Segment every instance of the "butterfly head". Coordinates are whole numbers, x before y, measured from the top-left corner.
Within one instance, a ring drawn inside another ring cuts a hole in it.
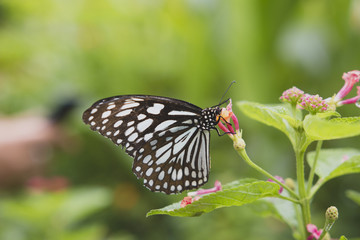
[[[218,105],[214,107],[210,107],[210,108],[203,109],[201,114],[200,125],[202,129],[207,130],[213,129],[217,125],[219,121],[219,117],[221,113],[221,110]]]

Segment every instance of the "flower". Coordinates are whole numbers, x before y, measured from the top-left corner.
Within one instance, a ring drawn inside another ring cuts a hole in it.
[[[324,229],[326,230],[324,231],[330,231],[331,228],[335,222],[338,218],[338,209],[334,206],[330,206],[326,211],[325,216],[326,220]]]
[[[343,74],[342,78],[344,79],[345,83],[344,85],[336,95],[336,98],[339,99],[343,99],[352,89],[355,83],[359,82],[360,75],[360,71],[356,70],[354,70]]]
[[[301,90],[295,87],[293,87],[284,91],[282,95],[279,99],[284,102],[288,102],[294,105],[296,105],[301,97],[303,96],[304,92]]]
[[[226,108],[222,108],[222,110],[220,116],[220,120],[218,124],[219,128],[223,131],[228,134],[234,134],[239,131],[239,123],[237,118],[233,112],[232,109],[232,102],[230,98],[229,103]],[[230,122],[232,120],[235,126],[235,132]],[[222,123],[223,121],[226,125],[226,126]]]
[[[285,183],[284,179],[282,177],[278,176],[274,176],[276,179],[282,183]],[[283,189],[282,185],[281,187],[280,185],[279,194],[281,194],[283,190]],[[276,183],[274,180],[270,179],[267,180],[267,181]]]
[[[360,99],[360,86],[357,86],[357,96],[356,96],[352,98],[340,101],[339,101],[337,105],[340,106],[341,106],[345,104],[350,104],[357,103]]]
[[[305,94],[300,98],[300,106],[311,113],[311,114],[315,114],[319,112],[323,112],[327,110],[328,106],[328,105],[325,100],[323,100],[319,95],[315,95]]]
[[[223,190],[222,189],[222,186],[220,181],[216,180],[214,184],[214,187],[209,189],[201,189],[195,192],[192,192],[188,193],[188,196],[194,196],[207,194],[212,193],[219,191]]]
[[[327,103],[331,106],[330,108],[335,111],[336,107],[341,106],[345,104],[351,104],[355,103],[357,107],[360,107],[360,104],[357,103],[360,101],[360,86],[357,86],[357,94],[355,97],[343,100],[344,97],[348,95],[353,88],[355,84],[359,82],[360,78],[360,71],[356,70],[355,70],[344,73],[342,77],[345,82],[344,86],[342,87],[336,95],[330,98],[326,99]]]
[[[214,184],[214,187],[209,189],[201,189],[197,191],[188,193],[188,196],[184,197],[180,204],[180,207],[184,207],[200,199],[202,197],[198,195],[203,195],[217,192],[222,190],[222,186],[220,181],[216,180]]]
[[[311,240],[315,238],[315,239],[319,239],[322,232],[322,229],[319,229],[315,226],[317,225],[311,224],[307,224],[307,231],[312,234],[307,238],[307,240]]]
[[[184,198],[181,202],[180,205],[180,207],[184,208],[183,207],[187,206],[187,205],[192,203],[193,201],[192,197],[190,196],[187,196],[185,197]]]

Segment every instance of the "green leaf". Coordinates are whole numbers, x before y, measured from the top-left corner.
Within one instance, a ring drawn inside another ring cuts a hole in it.
[[[341,236],[339,240],[346,240],[348,239],[344,236]]]
[[[279,185],[271,182],[254,180],[250,179],[251,180],[246,179],[246,180],[237,181],[223,186],[223,190],[207,195],[205,195],[198,200],[182,208],[180,206],[181,201],[160,209],[152,210],[146,214],[149,216],[159,214],[163,214],[173,216],[188,217],[199,216],[205,213],[210,212],[218,208],[234,206],[240,206],[246,204],[251,203],[259,199],[266,197],[273,197],[278,196]]]
[[[346,192],[346,196],[352,200],[360,206],[360,192],[355,191],[351,190],[347,190]]]
[[[329,180],[336,177],[348,174],[355,173],[360,173],[360,150],[348,148],[343,148],[341,149],[324,149],[320,151],[318,158],[317,166],[316,167],[315,172],[322,180],[322,184]],[[314,151],[307,154],[307,160],[310,166],[312,166],[314,161],[315,153]]]
[[[245,101],[242,101],[237,103],[240,109],[244,114],[253,119],[278,129],[285,133],[293,144],[295,144],[295,129],[301,126],[301,121],[294,118],[291,114],[291,110],[288,105],[283,104],[269,105],[265,105],[257,103]],[[301,115],[300,110],[296,113]]]
[[[331,120],[324,119],[320,116],[316,115],[307,115],[304,120],[303,126],[306,133],[312,140],[328,140],[342,138],[350,137],[360,135],[360,117],[337,118],[329,119]]]

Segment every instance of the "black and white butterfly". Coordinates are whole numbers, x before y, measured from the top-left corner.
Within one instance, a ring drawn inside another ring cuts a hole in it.
[[[179,193],[183,191],[200,187],[208,181],[210,166],[209,146],[211,129],[215,129],[220,119],[221,110],[218,105],[213,107],[203,109],[185,101],[164,97],[145,95],[123,95],[103,99],[96,102],[83,113],[83,120],[91,129],[112,140],[115,144],[123,146],[127,154],[134,158],[132,170],[137,177],[144,179],[144,185],[152,191],[163,192],[167,194]]]

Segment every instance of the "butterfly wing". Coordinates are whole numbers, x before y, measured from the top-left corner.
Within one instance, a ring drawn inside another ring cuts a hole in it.
[[[200,129],[199,124],[202,109],[187,102],[175,99],[155,96],[141,95],[123,95],[99,100],[83,113],[83,120],[93,130],[110,139],[117,145],[122,145],[130,156],[134,158],[133,171],[138,178],[144,178],[144,185],[151,190],[164,192],[168,194],[181,192],[190,189],[197,188],[207,182],[209,171],[209,146],[210,134],[208,130]]]

